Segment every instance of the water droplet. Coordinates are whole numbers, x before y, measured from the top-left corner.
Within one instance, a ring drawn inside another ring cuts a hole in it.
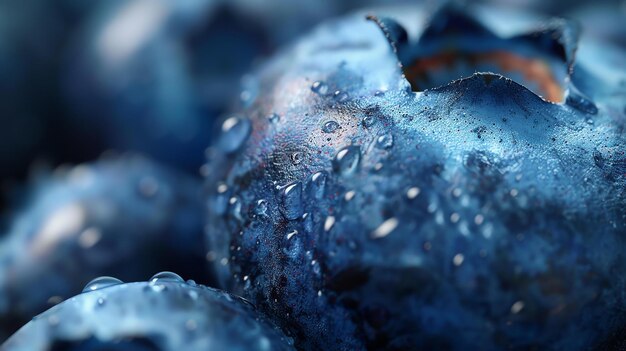
[[[294,165],[296,165],[302,162],[304,158],[302,153],[300,152],[296,152],[291,155],[291,160]]]
[[[97,303],[99,306],[103,306],[105,304],[106,300],[103,298],[101,297],[97,299]]]
[[[450,221],[453,223],[457,223],[460,219],[460,215],[457,213],[452,213],[450,217]]]
[[[108,276],[102,276],[92,280],[88,283],[86,285],[82,291],[83,293],[86,292],[93,291],[97,290],[116,285],[123,284],[123,282],[116,278]]]
[[[139,182],[138,186],[140,194],[145,197],[148,198],[152,197],[156,195],[159,189],[159,184],[157,180],[152,177],[143,177]]]
[[[278,114],[274,113],[273,113],[269,115],[268,114],[267,119],[272,123],[276,123],[280,120],[280,116]]]
[[[294,235],[298,234],[298,231],[296,230],[293,231],[287,234],[287,240],[290,240]]]
[[[390,134],[385,134],[379,136],[376,141],[376,147],[380,149],[388,149],[392,147],[393,145],[394,140],[392,135]]]
[[[256,204],[254,208],[254,213],[259,216],[263,216],[267,214],[268,206],[267,200],[261,199],[257,201]]]
[[[349,175],[354,173],[358,167],[360,162],[361,155],[360,154],[361,151],[359,146],[349,146],[339,151],[336,155],[333,161],[333,169],[338,173],[344,175]]]
[[[416,198],[420,193],[420,188],[416,187],[410,187],[412,188],[408,189],[406,194],[407,198],[411,200]]]
[[[320,171],[313,174],[308,184],[308,191],[309,195],[317,199],[322,199],[324,195],[327,176],[325,172]]]
[[[335,100],[339,102],[344,102],[348,100],[349,98],[349,94],[346,92],[340,90],[336,90],[333,95]]]
[[[463,263],[464,259],[464,255],[459,253],[460,254],[456,254],[453,258],[453,263],[455,266],[459,266]]]
[[[364,127],[369,128],[376,122],[376,118],[373,116],[365,116],[362,121],[362,123]]]
[[[328,90],[328,88],[327,84],[321,81],[317,81],[313,83],[311,87],[311,90],[317,94],[322,95],[323,95],[327,94]]]
[[[324,226],[324,230],[326,231],[330,231],[334,225],[335,223],[335,217],[333,216],[328,216],[325,221]]]
[[[184,283],[184,279],[175,273],[167,271],[166,271],[155,274],[150,280],[150,285],[153,285],[164,282],[181,283]]]
[[[481,225],[484,221],[484,216],[481,214],[477,214],[474,219],[475,224],[477,225]]]
[[[322,129],[323,132],[328,133],[332,133],[336,131],[339,127],[339,125],[336,121],[332,120],[331,121],[327,121],[323,124]]]
[[[512,314],[516,314],[520,312],[521,312],[524,307],[524,302],[522,301],[517,301],[511,306],[510,310]]]
[[[398,227],[399,221],[397,218],[393,217],[386,220],[377,228],[371,233],[371,238],[376,239],[382,238],[387,236],[388,235]]]
[[[281,211],[286,219],[293,220],[298,218],[303,214],[302,203],[302,186],[300,182],[296,182],[286,186],[283,190],[282,195],[282,202]]]
[[[353,190],[346,192],[344,196],[345,201],[348,202],[352,200],[356,194],[357,193]]]
[[[251,123],[248,119],[236,116],[226,119],[223,123],[221,129],[222,132],[218,142],[218,147],[227,153],[231,153],[237,151],[244,143],[247,139],[252,129]]]

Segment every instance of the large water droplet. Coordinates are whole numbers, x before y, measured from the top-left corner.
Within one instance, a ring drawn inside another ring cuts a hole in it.
[[[261,199],[257,201],[254,208],[254,213],[258,216],[263,216],[267,214],[268,206],[267,200]]]
[[[380,149],[388,149],[392,147],[394,142],[393,135],[389,134],[383,134],[378,137],[376,141],[376,147]]]
[[[315,173],[312,175],[308,184],[308,194],[312,197],[318,199],[322,199],[324,195],[327,176],[325,172],[321,171]]]
[[[236,116],[226,119],[223,123],[221,129],[222,132],[218,142],[218,147],[226,153],[231,153],[237,151],[247,139],[251,131],[251,123],[248,119]]]
[[[86,292],[93,291],[97,290],[116,285],[123,284],[123,282],[116,278],[108,276],[102,276],[92,280],[88,283],[86,285],[82,291],[83,293]]]
[[[283,214],[287,219],[292,220],[299,218],[303,214],[302,203],[302,186],[300,182],[296,182],[286,186],[282,192],[282,205],[280,209]]]
[[[184,283],[184,279],[175,273],[167,271],[166,271],[155,274],[150,280],[150,284],[153,285],[160,283],[166,282],[179,283]]]
[[[361,157],[360,152],[361,151],[359,146],[349,146],[339,151],[336,155],[333,161],[333,167],[334,171],[340,174],[345,175],[349,175],[354,173],[358,167],[360,162]]]
[[[313,83],[311,87],[311,90],[317,94],[322,95],[323,95],[327,94],[328,90],[328,88],[327,84],[321,81],[317,81]]]
[[[324,123],[322,127],[322,131],[326,133],[332,133],[336,131],[339,127],[339,125],[336,121],[332,120]]]

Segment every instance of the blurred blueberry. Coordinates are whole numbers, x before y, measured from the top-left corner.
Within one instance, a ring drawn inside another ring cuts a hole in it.
[[[293,350],[290,339],[286,338],[279,329],[258,314],[249,302],[224,292],[196,284],[192,281],[184,282],[177,274],[163,271],[148,282],[143,282],[111,285],[91,290],[71,298],[53,307],[36,317],[17,332],[0,349],[8,351],[28,350],[37,351],[92,351],[101,350],[144,351],[259,350]]]
[[[234,111],[240,125],[246,117],[250,128],[233,149],[229,143],[214,143],[208,183],[208,243],[221,286],[247,298],[272,317],[306,350],[475,350],[532,349],[549,350],[611,349],[626,326],[626,259],[626,163],[622,87],[618,77],[623,61],[596,60],[604,51],[586,52],[589,47],[602,47],[602,37],[580,37],[577,23],[478,6],[413,7],[366,11],[323,25],[266,64],[256,75],[258,97],[249,107]],[[221,140],[233,129],[231,116],[221,123]],[[598,61],[610,66],[595,70]]]
[[[126,155],[68,168],[61,168],[33,185],[23,209],[14,215],[0,245],[0,330],[5,335],[51,305],[79,292],[89,280],[98,275],[113,275],[125,280],[136,280],[158,270],[175,270],[207,282],[211,281],[205,269],[205,252],[202,246],[203,210],[199,182],[193,179],[162,167],[140,156]]]

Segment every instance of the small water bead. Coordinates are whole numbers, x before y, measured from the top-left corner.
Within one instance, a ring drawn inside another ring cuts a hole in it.
[[[396,229],[399,224],[399,220],[397,218],[393,217],[386,220],[378,227],[371,233],[371,238],[374,239],[378,239],[383,238],[387,236]]]
[[[379,136],[376,141],[376,147],[380,149],[388,149],[392,147],[394,142],[394,140],[393,135],[389,134],[385,134]]]
[[[349,98],[349,94],[343,91],[338,90],[336,91],[335,91],[333,95],[335,100],[339,102],[344,102],[348,100]]]
[[[300,182],[296,182],[286,186],[283,190],[282,195],[282,202],[281,211],[286,218],[290,220],[294,220],[299,218],[303,214],[302,201],[302,186]]]
[[[153,285],[160,283],[166,282],[179,283],[185,283],[184,279],[177,274],[172,272],[166,271],[155,274],[150,280],[150,284]]]
[[[521,312],[524,307],[524,302],[522,301],[517,301],[511,306],[510,310],[512,314],[516,314],[520,312]]]
[[[272,123],[276,123],[280,120],[280,116],[278,114],[274,113],[273,113],[269,115],[268,114],[267,119]]]
[[[303,161],[304,157],[302,153],[300,152],[296,152],[291,155],[291,160],[294,165],[300,164]]]
[[[458,254],[456,254],[453,258],[453,264],[456,266],[460,266],[464,261],[464,255],[460,253]]]
[[[415,199],[420,193],[420,188],[416,187],[410,187],[412,188],[408,189],[406,195],[409,200]]]
[[[369,128],[375,124],[376,120],[377,119],[373,116],[365,116],[362,121],[362,123],[365,128]]]
[[[329,121],[327,121],[323,124],[322,129],[323,132],[328,133],[332,133],[336,131],[339,127],[339,123],[333,120]]]
[[[312,84],[311,89],[314,93],[321,95],[323,95],[327,94],[328,90],[328,85],[325,83],[321,81],[317,81]]]
[[[254,213],[259,216],[262,216],[267,214],[268,206],[267,200],[261,199],[257,201],[254,208]]]
[[[328,216],[325,221],[324,226],[324,230],[326,231],[330,231],[333,227],[336,221],[334,216]]]
[[[122,281],[116,278],[108,276],[102,276],[92,280],[88,283],[86,285],[82,291],[83,293],[97,290],[112,286],[118,285],[124,283]]]
[[[231,153],[237,151],[244,143],[247,139],[252,129],[251,123],[247,118],[243,118],[238,116],[227,118],[223,123],[221,129],[221,133],[217,146],[227,153]]]
[[[359,165],[361,156],[361,151],[359,146],[349,146],[339,151],[336,155],[333,161],[333,167],[334,171],[342,175],[349,175],[354,173],[357,169]]]

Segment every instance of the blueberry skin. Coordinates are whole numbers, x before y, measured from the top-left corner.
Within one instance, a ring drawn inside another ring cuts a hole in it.
[[[605,51],[585,52],[588,37],[576,35],[576,26],[559,20],[553,29],[509,38],[501,29],[535,28],[520,17],[487,8],[464,9],[474,17],[462,18],[459,12],[444,8],[433,14],[417,7],[394,10],[365,11],[321,26],[265,65],[256,75],[260,93],[253,104],[224,120],[212,153],[207,202],[209,212],[207,238],[220,285],[254,302],[263,311],[276,319],[301,349],[369,350],[501,350],[508,349],[579,350],[618,344],[619,332],[626,327],[626,258],[626,168],[623,99],[618,80],[623,64],[616,60],[602,71],[593,66]],[[400,65],[409,70],[414,56],[447,43],[457,35],[465,50],[501,49],[546,56],[558,64],[551,69],[566,75],[560,83],[567,91],[558,103],[548,102],[523,86],[498,74],[478,73],[426,91],[414,92]],[[603,47],[598,38],[593,38],[594,47]],[[366,22],[366,13],[378,16]],[[579,59],[574,63],[577,43]]]
[[[0,347],[3,351],[34,350],[94,351],[99,350],[149,351],[190,350],[293,350],[289,340],[279,329],[257,313],[249,302],[224,292],[196,284],[170,280],[166,281],[129,283],[107,287],[75,296],[49,309],[24,326]]]
[[[25,322],[54,303],[80,292],[83,286],[95,276],[112,275],[125,280],[137,280],[161,270],[173,270],[192,276],[204,283],[210,283],[212,279],[206,270],[202,235],[203,223],[202,186],[199,181],[163,167],[137,155],[105,158],[92,163],[59,170],[33,184],[24,207],[12,218],[0,245],[0,328],[3,340]]]

